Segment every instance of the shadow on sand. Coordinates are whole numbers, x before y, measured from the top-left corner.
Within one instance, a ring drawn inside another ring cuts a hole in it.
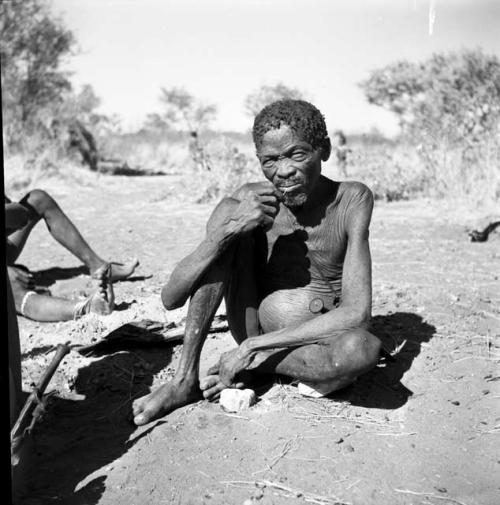
[[[372,321],[371,332],[381,339],[385,348],[391,350],[399,346],[406,340],[400,352],[395,355],[393,360],[383,359],[377,367],[357,380],[352,386],[331,395],[335,400],[345,400],[354,405],[370,408],[395,409],[403,406],[414,393],[400,382],[404,375],[411,367],[414,359],[420,354],[422,343],[429,342],[434,335],[436,330],[434,326],[427,323],[418,314],[405,312],[397,312],[392,314],[375,316]]]
[[[90,275],[88,268],[84,265],[79,265],[81,266],[64,268],[58,267],[54,267],[43,270],[36,271],[32,271],[35,283],[38,286],[48,288],[58,281],[71,279],[83,275]],[[152,277],[152,275],[145,276],[135,275],[136,276],[131,276],[119,282],[136,282],[143,281]]]
[[[72,400],[53,397],[45,417],[35,428],[30,441],[28,454],[16,469],[14,476],[15,504],[25,504],[92,505],[98,502],[105,488],[106,475],[92,473],[115,462],[141,438],[149,433],[160,421],[139,431],[133,440],[128,440],[137,428],[132,422],[131,407],[133,400],[148,393],[155,374],[166,367],[172,360],[173,346],[162,346],[115,353],[101,358],[80,369],[72,387],[73,393],[82,395],[83,399]]]

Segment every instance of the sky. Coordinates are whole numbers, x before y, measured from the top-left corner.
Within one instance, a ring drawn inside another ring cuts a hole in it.
[[[78,43],[78,52],[67,61],[67,68],[73,73],[72,81],[77,90],[82,84],[91,84],[102,101],[101,112],[121,116],[125,130],[138,129],[148,113],[161,112],[160,88],[183,87],[204,102],[216,104],[218,113],[215,129],[245,131],[251,127],[252,119],[244,111],[244,99],[263,84],[271,85],[280,82],[300,89],[324,114],[329,128],[359,133],[375,128],[390,136],[397,133],[397,123],[392,114],[366,102],[358,83],[368,77],[370,71],[401,59],[416,61],[425,59],[435,52],[481,47],[487,52],[500,56],[500,0],[154,0],[50,0],[54,10],[74,33]],[[432,10],[435,16],[431,27],[429,14]]]

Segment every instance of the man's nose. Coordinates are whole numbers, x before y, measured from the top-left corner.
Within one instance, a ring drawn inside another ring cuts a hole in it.
[[[294,167],[292,161],[286,158],[281,158],[283,159],[278,159],[276,163],[277,167],[276,173],[279,177],[286,178],[292,175],[296,172],[296,168]]]

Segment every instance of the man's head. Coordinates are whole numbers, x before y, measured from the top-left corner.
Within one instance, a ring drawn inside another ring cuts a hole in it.
[[[328,160],[331,150],[331,145],[324,119],[320,111],[310,103],[300,100],[280,100],[265,107],[255,118],[253,129],[253,137],[260,163],[265,176],[283,193],[285,204],[290,207],[298,207],[304,204],[315,186],[321,173],[321,162]]]

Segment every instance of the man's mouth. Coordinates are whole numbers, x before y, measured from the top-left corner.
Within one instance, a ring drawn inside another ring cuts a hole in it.
[[[301,187],[301,184],[299,183],[292,183],[294,184],[280,185],[278,188],[282,193],[286,195],[288,193],[290,193]]]

